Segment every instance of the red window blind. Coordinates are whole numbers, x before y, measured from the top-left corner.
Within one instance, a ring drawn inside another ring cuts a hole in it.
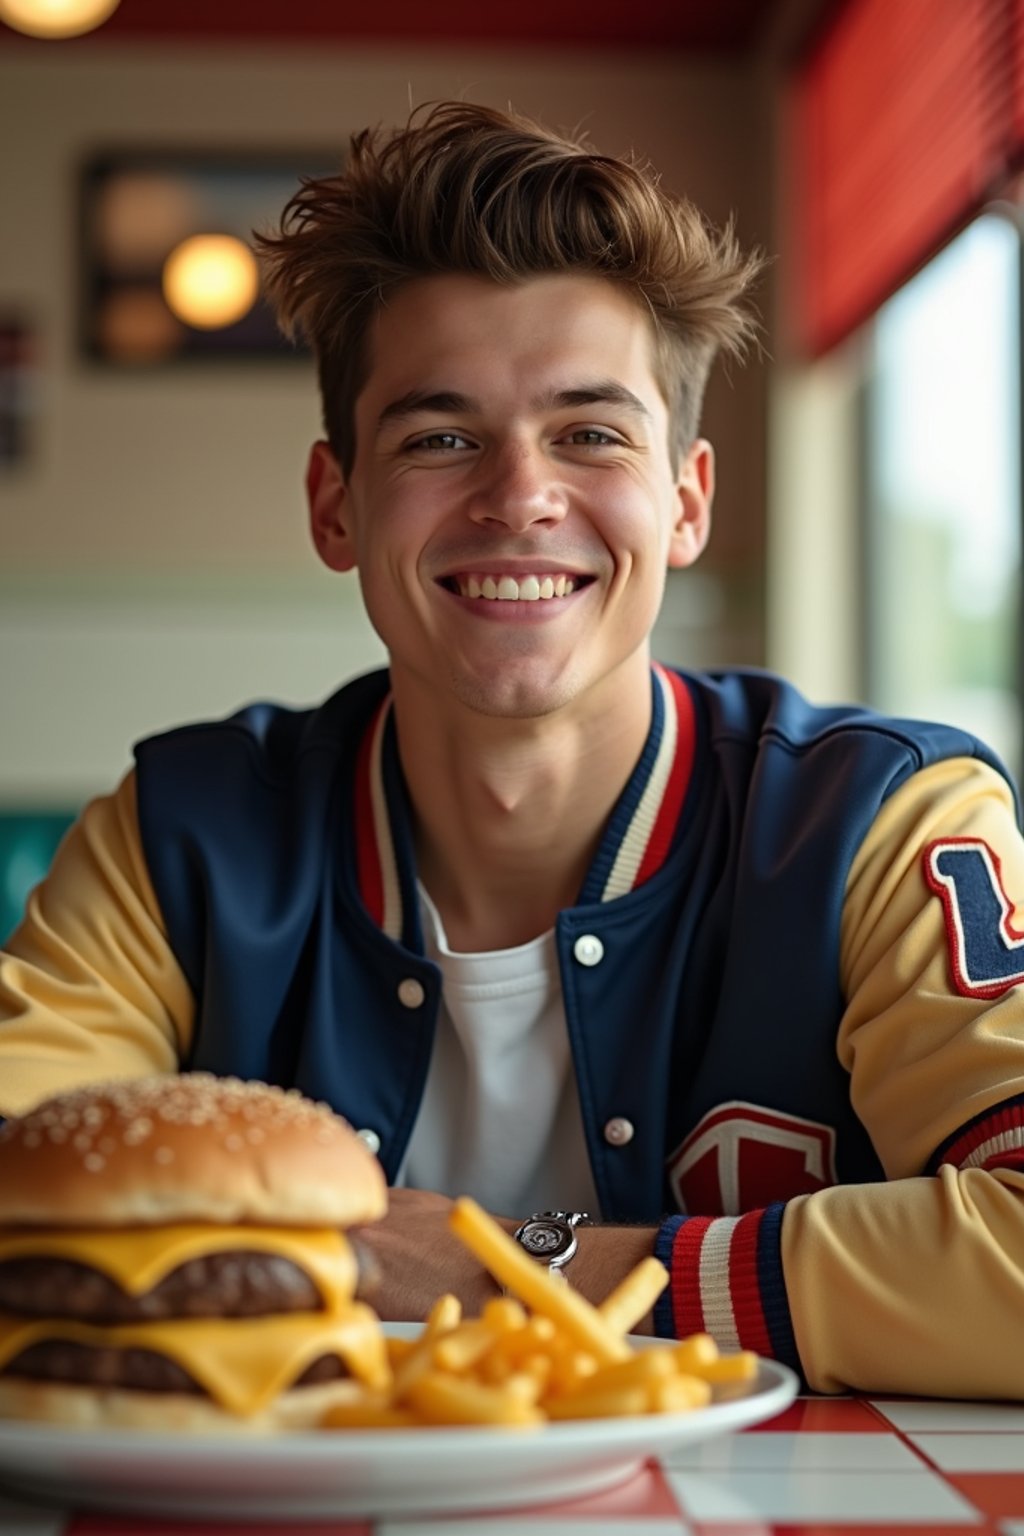
[[[1012,116],[1011,130],[1015,149],[1019,150],[1024,144],[1024,0],[1012,0],[1012,49],[1011,78],[1012,100],[1011,108]],[[1019,152],[1015,158],[1020,159]]]
[[[794,281],[789,307],[802,347],[814,354],[824,352],[865,320],[1002,186],[1024,143],[1024,0],[847,0],[796,74],[787,107]]]

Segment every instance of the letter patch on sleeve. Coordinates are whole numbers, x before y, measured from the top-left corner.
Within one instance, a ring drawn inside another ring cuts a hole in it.
[[[964,997],[995,998],[1024,981],[1024,933],[1012,925],[1013,904],[1004,890],[999,859],[983,840],[970,838],[953,838],[930,843],[923,853],[925,879],[942,901],[954,987]]]

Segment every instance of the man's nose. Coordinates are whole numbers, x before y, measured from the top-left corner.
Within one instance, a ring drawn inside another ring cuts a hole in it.
[[[540,448],[521,442],[503,444],[490,456],[474,492],[471,515],[475,521],[500,523],[513,530],[522,530],[537,523],[556,523],[564,518],[568,509],[567,489],[557,468]]]

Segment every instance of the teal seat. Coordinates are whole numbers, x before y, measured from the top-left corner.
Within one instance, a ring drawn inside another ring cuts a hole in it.
[[[29,892],[45,875],[61,838],[74,819],[75,811],[54,811],[41,812],[0,812],[0,943],[4,942],[21,918]]]

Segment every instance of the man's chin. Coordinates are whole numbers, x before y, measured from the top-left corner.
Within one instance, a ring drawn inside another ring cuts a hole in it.
[[[466,708],[474,713],[496,719],[523,720],[544,718],[567,706],[578,696],[580,680],[573,674],[560,674],[556,677],[531,675],[527,676],[517,669],[502,669],[487,677],[471,673],[458,674],[451,679],[453,696]]]

